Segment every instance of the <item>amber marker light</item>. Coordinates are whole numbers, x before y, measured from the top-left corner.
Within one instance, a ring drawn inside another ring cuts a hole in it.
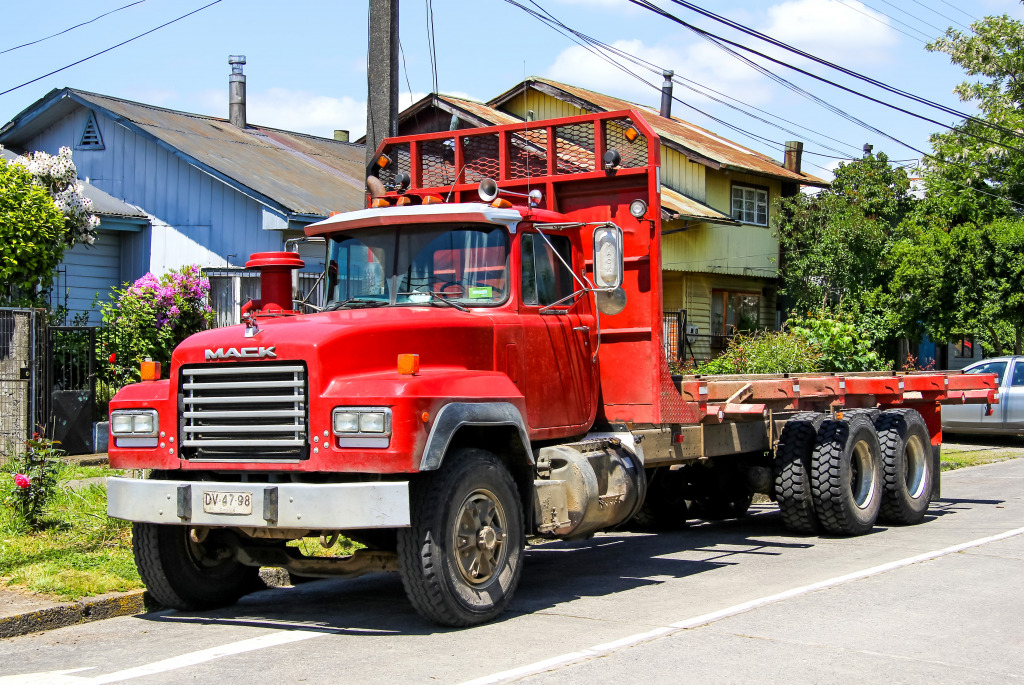
[[[406,196],[403,196],[398,198],[396,205],[399,206],[411,205],[412,201],[410,197]]]
[[[421,415],[421,420],[425,423],[429,422],[430,416],[428,412],[424,411]]]
[[[625,130],[624,134],[629,141],[632,142],[636,140],[640,135],[639,131],[635,127],[630,127]]]
[[[513,206],[511,202],[503,198],[499,198],[494,200],[491,204],[492,207],[499,208],[510,208]]]
[[[390,207],[391,203],[387,200],[383,198],[376,198],[372,200],[371,205],[372,208],[379,208]]]
[[[427,195],[423,197],[422,204],[426,205],[430,205],[443,203],[443,200],[439,196],[433,195]]]
[[[392,160],[386,154],[382,154],[377,160],[377,164],[381,169],[385,168],[390,165]]]
[[[414,375],[418,373],[420,368],[419,354],[399,354],[397,360],[397,370],[400,375]]]
[[[155,381],[160,379],[161,371],[161,366],[160,362],[155,362],[149,359],[148,359],[140,363],[140,376],[142,381]]]
[[[329,215],[329,218],[336,216],[341,214],[343,212],[337,211],[331,211]]]

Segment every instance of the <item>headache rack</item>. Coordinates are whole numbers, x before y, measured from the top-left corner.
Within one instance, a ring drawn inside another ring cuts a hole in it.
[[[300,362],[265,362],[261,363],[225,363],[185,366],[180,371],[179,403],[181,422],[179,433],[182,457],[193,460],[226,461],[283,460],[304,459],[308,457],[308,395],[306,366]]]
[[[389,138],[380,147],[371,170],[389,191],[408,193],[415,203],[419,199],[417,191],[444,191],[444,202],[477,201],[476,190],[482,179],[493,179],[506,188],[540,187],[561,181],[605,178],[610,174],[626,175],[660,164],[660,146],[648,143],[653,133],[636,111],[616,111],[539,121]],[[404,173],[409,177],[408,189],[402,189],[399,180]],[[612,159],[606,160],[605,153],[615,151]],[[552,192],[545,192],[545,199],[551,198]]]

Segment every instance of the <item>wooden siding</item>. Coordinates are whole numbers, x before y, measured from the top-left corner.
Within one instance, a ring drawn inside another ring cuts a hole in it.
[[[772,203],[781,196],[781,180],[728,170],[712,170],[708,173],[706,203],[728,215],[731,215],[731,191],[733,184],[768,188],[769,220],[769,225],[773,225],[776,211]]]
[[[121,264],[122,236],[127,235],[121,232],[99,230],[94,245],[78,244],[66,252],[55,279],[51,300],[54,305],[65,305],[68,309],[68,324],[77,313],[90,312],[91,318],[89,323],[95,325],[100,323],[99,312],[93,308],[94,297],[101,303],[108,299],[112,288],[122,283]]]
[[[142,208],[153,217],[152,255],[148,269],[160,273],[168,268],[194,262],[202,266],[224,266],[226,254],[236,254],[232,261],[247,258],[251,252],[283,249],[280,232],[262,230],[271,220],[264,216],[264,209],[277,214],[277,209],[270,208],[182,160],[156,143],[97,112],[96,117],[105,145],[104,150],[75,150],[73,156],[80,177],[115,197]],[[38,135],[25,146],[30,150],[42,150],[55,154],[61,146],[75,146],[87,121],[89,110],[80,108]]]
[[[664,185],[691,198],[707,204],[707,176],[718,172],[709,169],[703,165],[690,160],[678,152],[662,146],[661,153],[662,165],[661,180]],[[728,214],[728,209],[714,204],[713,207]]]
[[[701,223],[692,225],[689,229],[662,236],[663,249],[662,258],[663,270],[676,271],[743,275],[773,278],[777,275],[779,242],[770,228],[751,225],[725,225]],[[664,229],[669,231],[682,222],[664,223]]]

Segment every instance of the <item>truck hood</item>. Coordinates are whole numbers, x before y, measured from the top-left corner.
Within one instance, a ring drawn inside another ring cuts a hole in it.
[[[318,369],[327,377],[334,378],[396,370],[397,354],[419,354],[422,366],[491,370],[494,363],[494,322],[490,310],[475,309],[467,312],[433,306],[391,306],[387,307],[343,310],[301,316],[258,319],[259,331],[252,337],[245,337],[246,326],[240,325],[204,331],[189,337],[175,349],[171,362],[175,371],[183,364],[257,362],[280,360],[304,360],[311,371]]]

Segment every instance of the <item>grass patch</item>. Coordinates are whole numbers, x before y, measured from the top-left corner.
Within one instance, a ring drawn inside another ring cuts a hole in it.
[[[129,590],[143,587],[132,557],[130,523],[106,517],[106,490],[101,484],[93,483],[74,489],[67,488],[67,482],[118,474],[105,466],[85,466],[67,465],[59,474],[60,487],[48,504],[42,530],[28,531],[7,507],[0,507],[0,585],[13,589],[25,589],[66,599],[74,599],[108,592]]]
[[[947,452],[943,452],[941,460],[941,471],[948,471],[1018,458],[1020,454],[1012,451],[988,450]]]

